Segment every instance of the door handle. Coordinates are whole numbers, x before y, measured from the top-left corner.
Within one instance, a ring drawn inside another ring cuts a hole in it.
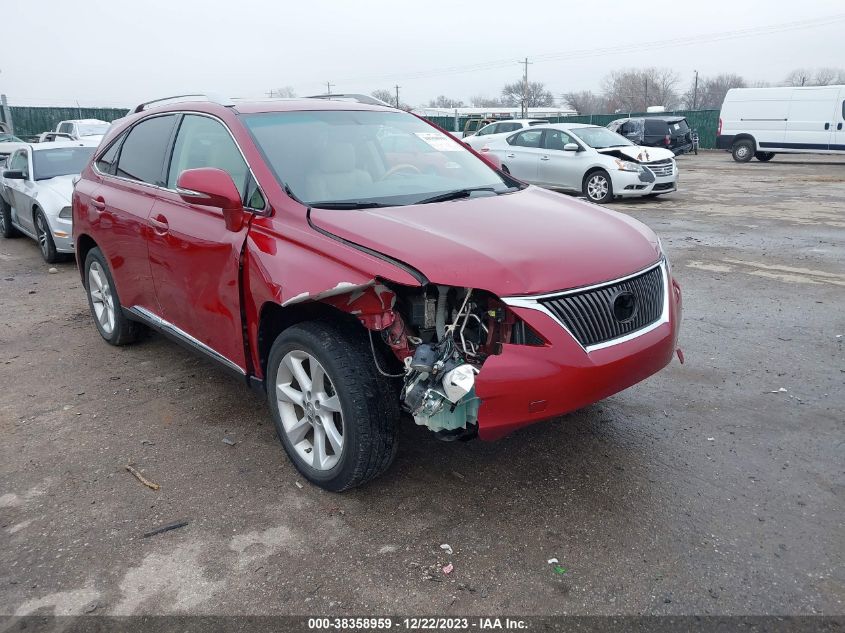
[[[825,127],[824,128],[825,130],[829,130],[830,126],[830,125],[829,121],[828,123],[825,123]]]
[[[514,158],[516,154],[510,153],[505,156],[508,158]]]
[[[544,155],[540,157],[540,160],[546,161],[550,160],[550,157],[548,155]]]
[[[155,232],[160,235],[164,235],[168,233],[169,229],[169,225],[166,218],[160,214],[154,218],[150,218],[149,222]]]
[[[102,210],[106,209],[106,203],[102,197],[98,197],[91,200],[91,204],[95,209]]]

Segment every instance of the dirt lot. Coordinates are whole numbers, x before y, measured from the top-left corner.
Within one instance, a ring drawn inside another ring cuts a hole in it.
[[[157,335],[129,348],[114,349],[101,342],[90,320],[78,273],[71,262],[49,275],[33,241],[0,240],[0,603],[0,613],[394,614],[398,613],[551,614],[843,614],[845,595],[845,461],[845,160],[803,157],[737,165],[723,152],[680,158],[682,191],[662,199],[613,205],[647,223],[661,235],[686,295],[682,343],[687,358],[645,382],[585,410],[525,430],[497,443],[446,444],[410,423],[403,426],[399,456],[388,474],[365,488],[337,496],[305,484],[284,456],[264,403],[241,383]],[[130,461],[161,489],[147,489],[123,468]],[[144,539],[142,534],[181,518],[188,526]],[[567,571],[559,575],[546,561],[554,556]],[[447,577],[439,569],[449,561],[455,568]]]

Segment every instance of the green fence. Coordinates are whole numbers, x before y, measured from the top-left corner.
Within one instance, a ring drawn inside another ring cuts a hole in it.
[[[9,106],[15,135],[25,139],[37,136],[42,132],[55,130],[58,123],[63,120],[82,119],[97,119],[109,122],[122,117],[128,113],[128,109],[110,108],[47,107]],[[2,117],[2,109],[0,109],[0,117]]]
[[[614,120],[631,116],[684,116],[687,120],[690,127],[697,130],[699,134],[700,148],[716,148],[716,135],[720,110],[678,110],[658,114],[654,113],[628,113],[581,115],[561,117],[546,117],[550,122],[559,123],[583,123],[604,126]],[[458,117],[458,129],[455,130],[455,116],[425,117],[442,128],[450,131],[462,131],[467,121],[474,117]]]

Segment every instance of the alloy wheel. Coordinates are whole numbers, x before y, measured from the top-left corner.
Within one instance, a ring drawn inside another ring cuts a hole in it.
[[[746,145],[742,145],[737,148],[736,153],[737,157],[741,159],[743,159],[748,155],[750,151],[748,147]]]
[[[115,325],[115,308],[113,295],[105,271],[97,261],[93,261],[90,265],[88,275],[88,289],[96,319],[104,333],[108,336],[113,332]]]
[[[588,196],[593,200],[600,200],[606,196],[608,191],[608,183],[606,177],[600,174],[595,174],[588,180],[587,188]]]
[[[42,215],[39,212],[36,217],[36,234],[40,250],[43,253],[45,258],[50,256],[49,255],[50,246],[49,248],[48,236],[46,224]]]
[[[313,356],[302,350],[292,350],[283,357],[276,376],[276,394],[279,412],[284,430],[291,445],[301,459],[315,470],[326,471],[336,466],[341,457],[344,446],[344,422],[339,399],[331,379],[319,361]]]

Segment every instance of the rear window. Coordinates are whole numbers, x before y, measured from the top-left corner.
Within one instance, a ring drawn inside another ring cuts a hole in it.
[[[549,122],[544,120],[543,120],[540,120],[536,121],[530,121],[528,125],[530,126],[534,126],[539,125],[546,124]]]
[[[669,125],[670,128],[674,134],[682,134],[686,133],[690,129],[685,119],[681,119],[683,120],[671,122]]]
[[[644,124],[645,133],[650,135],[654,134],[663,135],[667,134],[669,130],[669,126],[664,120],[652,119],[645,119]]]

